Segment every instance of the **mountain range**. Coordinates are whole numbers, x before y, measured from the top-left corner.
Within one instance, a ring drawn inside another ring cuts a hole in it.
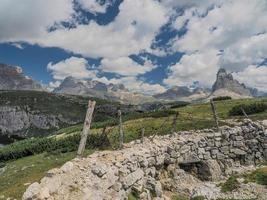
[[[139,93],[129,91],[123,84],[107,84],[94,80],[80,80],[70,76],[65,78],[59,86],[53,90],[53,93],[77,95],[100,98],[119,102],[127,104],[136,104],[159,101],[195,101],[208,99],[219,96],[229,96],[234,99],[258,97],[259,96],[267,96],[267,93],[261,92],[254,88],[249,88],[244,85],[233,78],[232,74],[221,68],[217,74],[216,80],[211,89],[201,87],[197,86],[193,88],[185,86],[176,86],[169,89],[164,92],[150,96]],[[4,64],[0,64],[0,90],[24,90],[45,91],[44,87],[39,83],[24,75],[22,70],[20,67]]]

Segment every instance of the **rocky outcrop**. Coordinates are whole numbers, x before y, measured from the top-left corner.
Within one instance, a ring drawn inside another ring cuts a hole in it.
[[[81,122],[81,119],[72,120],[64,117],[61,113],[55,114],[45,114],[40,111],[36,110],[31,110],[30,107],[20,106],[0,106],[0,135],[10,137],[26,138],[26,137],[42,135],[42,134],[47,135],[53,130],[55,131],[64,125],[73,125]]]
[[[228,71],[224,70],[226,69],[220,68],[217,74],[217,78],[215,82],[212,87],[212,92],[211,96],[213,97],[220,96],[229,96],[233,98],[233,99],[246,98],[252,97],[251,90],[245,86],[246,85],[240,83],[236,80],[233,78],[232,74],[226,72]]]
[[[4,64],[0,64],[0,90],[33,90],[42,91],[44,90],[41,85],[41,84],[24,75],[22,70],[23,69],[17,66],[8,65]]]
[[[209,185],[201,181],[216,181],[234,172],[233,170],[236,166],[255,164],[267,159],[267,132],[262,125],[247,120],[242,126],[234,127],[224,127],[220,133],[212,130],[206,130],[194,132],[182,132],[164,136],[157,136],[153,138],[146,138],[143,144],[137,141],[127,144],[127,148],[117,151],[112,151],[96,152],[87,158],[79,159],[75,159],[67,163],[60,168],[50,170],[44,178],[38,183],[33,183],[23,195],[23,200],[38,199],[51,199],[55,200],[74,199],[89,199],[100,200],[117,199],[115,200],[127,199],[127,195],[131,192],[138,196],[140,199],[147,200],[153,197],[157,199],[170,199],[165,195],[164,191],[175,192],[186,192],[193,196],[199,194],[203,194],[208,200],[212,197],[217,198],[221,195],[215,185]],[[190,173],[197,175],[193,177]]]
[[[112,100],[128,104],[138,104],[146,102],[151,102],[155,100],[152,97],[137,93],[130,92],[128,89],[126,89],[124,85],[120,84],[106,84],[98,81],[90,80],[82,80],[76,79],[72,77],[66,77],[59,87],[54,90],[55,93],[59,93],[75,95],[80,95],[99,98],[104,99]]]

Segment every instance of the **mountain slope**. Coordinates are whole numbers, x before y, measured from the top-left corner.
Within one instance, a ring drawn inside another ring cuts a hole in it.
[[[2,142],[10,137],[19,138],[24,138],[34,136],[41,136],[49,134],[60,128],[83,122],[88,102],[88,97],[66,95],[49,93],[48,92],[32,91],[10,91],[0,91],[0,136]],[[95,122],[107,120],[117,115],[117,111],[118,103],[100,99],[90,98],[97,101],[94,118]],[[131,109],[127,107],[120,107],[124,113]]]
[[[22,69],[19,67],[0,63],[0,90],[38,90],[36,91],[44,90],[41,85],[41,84],[24,75]]]

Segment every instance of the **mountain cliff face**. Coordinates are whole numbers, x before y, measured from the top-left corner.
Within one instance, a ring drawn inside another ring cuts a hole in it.
[[[0,90],[35,90],[39,91],[40,90],[44,90],[41,85],[41,84],[24,75],[22,69],[19,67],[0,63]]]
[[[150,102],[154,100],[152,97],[146,96],[142,94],[137,93],[133,93],[126,89],[124,85],[120,84],[106,84],[98,81],[88,80],[87,81],[76,79],[72,77],[66,77],[59,87],[52,92],[66,94],[79,95],[93,97],[95,97],[103,99],[107,99],[121,102],[122,103],[133,104],[137,104],[146,102]]]
[[[190,89],[189,87],[183,86],[177,86],[167,90],[166,92],[154,95],[154,97],[157,99],[164,100],[168,100],[175,101],[173,100],[191,101],[205,98],[209,95],[209,91],[205,89],[201,88]]]
[[[234,99],[243,98],[248,98],[253,96],[251,92],[251,89],[247,88],[244,84],[239,83],[238,81],[233,78],[232,74],[228,73],[227,73],[225,69],[220,69],[217,74],[217,78],[215,82],[212,87],[212,92],[211,96],[230,96]]]

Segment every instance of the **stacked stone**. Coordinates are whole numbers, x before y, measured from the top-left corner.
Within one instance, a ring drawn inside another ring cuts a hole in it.
[[[266,155],[267,131],[259,124],[248,120],[240,127],[223,127],[221,132],[217,132],[213,130],[205,130],[194,132],[182,132],[170,135],[162,136],[157,136],[153,138],[145,138],[143,145],[140,140],[129,143],[128,148],[118,151],[112,151],[96,152],[87,158],[81,159],[76,159],[67,163],[59,169],[54,169],[48,172],[47,176],[42,179],[40,183],[35,183],[30,186],[24,194],[23,199],[49,199],[53,200],[76,199],[92,199],[96,200],[111,199],[116,200],[127,199],[128,194],[131,192],[137,195],[141,199],[146,200],[154,198],[159,199],[167,199],[163,194],[163,190],[178,191],[184,186],[187,190],[191,191],[190,184],[185,186],[185,180],[198,184],[200,180],[218,180],[227,171],[227,167],[235,163],[242,164],[255,164],[267,159]],[[180,168],[196,173],[199,179],[191,177]]]

